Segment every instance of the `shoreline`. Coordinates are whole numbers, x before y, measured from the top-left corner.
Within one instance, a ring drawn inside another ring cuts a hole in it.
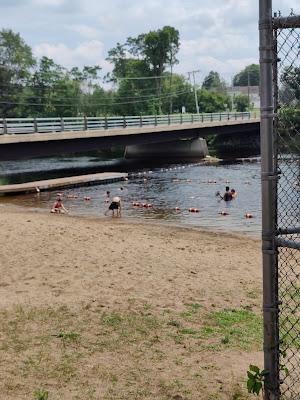
[[[240,238],[245,236],[251,240],[257,241],[261,241],[261,232],[258,233],[246,231],[234,231],[230,232],[220,229],[219,230],[201,226],[195,224],[181,223],[177,223],[161,220],[157,221],[153,219],[141,219],[123,216],[120,218],[115,217],[115,218],[98,215],[84,214],[62,214],[58,216],[60,217],[73,218],[81,220],[98,221],[106,222],[113,221],[113,223],[136,225],[138,226],[149,225],[175,228],[173,229],[191,230],[202,233],[220,234],[221,235]],[[51,214],[49,209],[41,207],[34,207],[0,202],[0,211],[4,208],[17,213],[29,213],[46,215]]]

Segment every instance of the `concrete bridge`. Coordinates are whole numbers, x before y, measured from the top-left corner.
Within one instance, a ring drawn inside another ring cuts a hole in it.
[[[172,143],[187,139],[193,141],[211,135],[221,135],[225,137],[241,137],[248,138],[259,136],[260,120],[249,113],[215,113],[211,114],[192,114],[126,117],[113,117],[51,118],[23,119],[0,119],[0,161],[21,159],[71,153],[85,152],[120,146],[137,146],[156,144],[160,147],[165,143],[166,151],[171,154],[173,148]]]

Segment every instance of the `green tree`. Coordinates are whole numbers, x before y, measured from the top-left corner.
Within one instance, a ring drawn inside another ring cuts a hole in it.
[[[221,93],[226,93],[226,84],[224,80],[220,78],[220,76],[218,72],[214,71],[210,71],[208,75],[205,77],[202,85],[202,89],[213,91]]]
[[[166,26],[156,31],[151,31],[145,34],[141,34],[134,38],[129,37],[124,45],[118,43],[115,48],[109,50],[107,59],[113,64],[113,72],[109,78],[116,81],[118,78],[151,77],[155,77],[155,79],[127,82],[121,82],[118,97],[124,94],[125,89],[130,94],[135,93],[136,97],[143,94],[148,90],[149,98],[149,104],[144,100],[145,106],[143,109],[155,108],[155,111],[161,113],[162,109],[162,103],[161,99],[162,93],[162,76],[168,66],[171,70],[171,74],[169,77],[169,86],[172,87],[173,66],[178,62],[176,55],[179,49],[179,33],[174,27]],[[124,107],[125,112],[134,107]],[[153,97],[155,94],[157,99],[154,101]]]
[[[245,112],[249,107],[249,103],[248,96],[239,94],[241,95],[235,95],[233,102],[236,109],[236,111],[241,112]]]
[[[163,96],[162,101],[162,111],[165,115],[170,112],[170,105],[172,100],[172,110],[177,113],[181,112],[183,105],[187,112],[195,112],[195,100],[192,86],[188,80],[182,75],[172,73],[172,85],[171,87],[169,78],[163,79],[162,92]],[[171,75],[171,71],[170,73],[165,73],[166,76]]]
[[[4,29],[0,31],[0,115],[6,117],[14,116],[19,106],[18,103],[22,97],[22,92],[30,75],[30,69],[34,66],[35,62],[31,49],[21,37],[19,33],[15,33],[11,30]]]
[[[202,90],[198,90],[198,98],[199,108],[200,112],[209,113],[226,111],[226,110],[230,104],[230,97],[222,93],[218,93],[209,91],[205,89],[200,89]]]
[[[280,98],[281,101],[286,104],[293,104],[295,105],[300,103],[300,67],[289,67],[291,68],[286,68],[283,72],[281,77]]]
[[[260,78],[260,69],[258,64],[253,64],[246,66],[244,69],[234,76],[233,83],[234,86],[259,86]]]

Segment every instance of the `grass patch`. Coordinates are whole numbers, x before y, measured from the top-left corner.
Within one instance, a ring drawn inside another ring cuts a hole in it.
[[[58,389],[60,398],[69,397],[80,400],[93,400],[100,397],[107,400],[135,398],[140,399],[150,398],[164,400],[175,397],[190,400],[197,397],[205,384],[205,376],[198,373],[201,366],[191,363],[191,358],[196,352],[221,351],[230,348],[249,349],[254,347],[260,334],[257,327],[260,318],[252,312],[245,310],[229,310],[205,312],[199,303],[186,304],[184,312],[162,311],[154,315],[149,306],[123,311],[103,312],[100,308],[83,306],[73,310],[67,307],[47,308],[34,308],[18,307],[8,312],[0,312],[1,336],[0,353],[5,370],[4,383],[0,383],[0,391],[5,399],[12,400],[25,397],[32,398],[34,388],[38,388],[41,382],[51,382],[51,392],[49,399],[58,395]],[[175,375],[171,375],[165,368],[169,365],[176,367]],[[46,396],[41,389],[37,389],[36,396]],[[165,382],[159,385],[160,375],[166,376]],[[215,390],[211,387],[204,390],[207,395]],[[156,374],[161,369],[163,374]]]
[[[229,347],[240,348],[247,351],[251,350],[253,346],[257,347],[261,344],[262,338],[262,318],[253,312],[246,310],[232,310],[214,311],[207,316],[207,322],[205,327],[200,330],[204,337],[210,337],[215,338],[214,345],[218,344]],[[216,345],[214,349],[219,348]]]
[[[39,400],[48,400],[49,394],[49,392],[43,389],[39,389],[35,391],[34,392],[34,399]]]

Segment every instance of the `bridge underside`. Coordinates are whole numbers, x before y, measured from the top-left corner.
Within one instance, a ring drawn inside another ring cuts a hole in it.
[[[190,139],[215,135],[221,135],[224,137],[249,136],[256,136],[259,134],[260,122],[252,122],[254,123],[205,127],[201,128],[197,127],[189,129],[180,129],[172,131],[158,131],[154,128],[152,132],[133,134],[126,134],[126,129],[120,134],[113,134],[96,137],[83,137],[82,134],[78,138],[66,139],[27,141],[22,140],[11,143],[2,142],[0,137],[0,161],[24,159],[66,154],[94,151],[119,146],[135,145],[153,143],[160,143],[180,140],[181,139]],[[20,137],[25,135],[13,135]]]

